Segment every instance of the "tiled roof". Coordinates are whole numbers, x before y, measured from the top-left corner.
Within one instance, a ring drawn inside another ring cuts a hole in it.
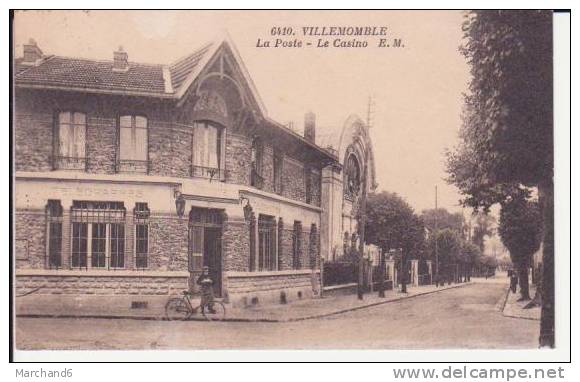
[[[164,66],[159,64],[146,64],[130,62],[128,71],[113,71],[113,61],[106,61],[54,56],[48,56],[39,64],[35,66],[22,65],[22,59],[17,59],[15,63],[15,84],[20,85],[25,85],[55,87],[64,87],[74,89],[120,92],[133,92],[152,95],[167,95],[163,73]],[[190,73],[194,71],[206,53],[210,50],[211,44],[209,44],[186,57],[177,61],[168,67],[171,74],[172,89],[176,91],[182,86]]]
[[[173,89],[179,89],[183,84],[191,72],[196,69],[197,65],[198,65],[205,55],[211,48],[212,44],[208,44],[195,52],[181,59],[170,65],[169,69],[171,74],[172,83]]]

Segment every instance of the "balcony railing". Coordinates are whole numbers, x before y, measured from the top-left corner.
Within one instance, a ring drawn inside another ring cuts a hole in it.
[[[116,165],[116,172],[121,173],[136,173],[147,174],[149,169],[149,161],[145,160],[128,160],[122,159],[124,160],[117,160]]]
[[[210,167],[196,166],[194,164],[191,168],[191,176],[194,177],[207,179],[219,181],[225,181],[227,174],[225,169]]]
[[[57,156],[56,158],[55,165],[56,169],[63,170],[85,170],[87,163],[87,158],[83,157],[73,157]]]

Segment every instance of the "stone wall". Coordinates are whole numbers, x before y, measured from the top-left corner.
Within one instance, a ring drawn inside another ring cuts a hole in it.
[[[53,151],[55,115],[57,110],[84,110],[87,116],[86,148],[87,164],[86,172],[101,174],[113,174],[117,171],[118,141],[118,115],[122,113],[148,115],[148,142],[149,171],[150,175],[190,178],[191,174],[192,146],[191,125],[187,124],[177,123],[172,116],[173,110],[165,110],[158,105],[135,102],[101,96],[82,95],[78,97],[63,94],[52,94],[36,95],[31,92],[19,92],[15,116],[14,134],[16,171],[51,171],[53,167]],[[226,131],[225,154],[225,168],[228,172],[227,183],[250,186],[251,160],[251,146],[252,138],[247,131]],[[304,167],[300,159],[284,156],[282,179],[282,196],[302,202],[306,201]],[[273,142],[264,141],[263,165],[264,191],[274,193],[273,167],[274,167]],[[320,206],[320,173],[313,172],[312,177],[311,204]]]
[[[225,271],[249,271],[250,249],[250,229],[249,224],[243,221],[229,221],[224,225],[223,232],[223,246],[222,251],[224,258]]]
[[[175,216],[158,216],[152,215],[149,219],[149,269],[153,270],[188,271],[188,220],[185,218],[179,218]]]
[[[278,255],[278,270],[288,270],[293,269],[293,229],[289,229],[288,227],[284,227],[286,228],[282,231],[281,244]]]
[[[192,161],[192,144],[191,127],[178,125],[163,121],[157,120],[153,120],[149,122],[149,147],[150,175],[169,176],[189,178]]]
[[[303,166],[299,165],[296,161],[285,158],[284,162],[282,179],[283,183],[283,193],[282,195],[288,198],[304,202],[306,201],[305,194],[304,173]]]
[[[170,295],[179,294],[182,290],[187,289],[187,276],[170,277],[166,276],[128,276],[93,276],[89,271],[86,276],[70,275],[16,275],[16,295],[22,295],[39,288],[34,294],[93,295]]]
[[[16,171],[48,171],[52,170],[53,145],[53,114],[50,112],[34,112],[24,109],[19,112],[18,109],[14,116],[14,133],[15,167]]]
[[[94,173],[100,173],[111,174],[116,172],[116,168],[115,163],[117,155],[117,127],[116,118],[111,117],[107,118],[105,117],[93,116],[89,114],[87,120],[87,132],[86,136],[87,146],[86,150],[87,164],[87,172]]]
[[[286,272],[265,272],[262,274],[228,275],[228,295],[231,303],[235,306],[243,307],[248,306],[265,304],[280,303],[282,293],[285,295],[286,302],[290,302],[312,297],[316,294],[313,291],[313,282],[316,291],[320,284],[319,273],[307,271],[298,272],[294,271],[288,271]]]
[[[242,185],[250,185],[251,159],[251,140],[241,135],[226,133],[226,153],[225,157],[226,165],[226,170],[228,171],[227,182]]]
[[[44,211],[28,210],[21,210],[15,212],[15,231],[14,233],[16,268],[44,268],[46,261],[46,217]]]

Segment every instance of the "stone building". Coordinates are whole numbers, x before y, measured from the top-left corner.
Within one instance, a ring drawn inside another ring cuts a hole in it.
[[[377,188],[374,157],[368,126],[357,115],[350,115],[344,124],[339,134],[329,131],[319,137],[319,145],[336,155],[338,162],[322,169],[322,205],[325,212],[322,217],[321,234],[321,251],[326,261],[335,261],[341,259],[353,247],[358,249],[358,234],[359,230],[357,215],[359,196],[365,183],[369,193]],[[367,181],[364,183],[365,169],[365,162],[367,167]],[[376,254],[376,247],[372,252]],[[368,251],[372,250],[369,246]]]
[[[217,294],[235,303],[246,304],[279,299],[283,290],[288,301],[310,297],[319,290],[319,261],[336,243],[341,244],[343,232],[354,232],[348,197],[343,200],[341,165],[351,166],[352,156],[360,163],[365,145],[357,141],[335,152],[315,145],[315,120],[312,114],[306,115],[304,137],[270,118],[233,43],[227,39],[208,44],[168,66],[132,62],[121,47],[106,61],[45,55],[33,40],[24,45],[24,56],[16,60],[14,68],[14,117],[13,121],[15,186],[14,200],[16,287],[22,293],[38,288],[40,294],[169,295],[194,286],[202,266],[209,266]],[[351,120],[342,135],[365,131],[359,120]],[[356,191],[354,170],[350,170],[348,192]]]

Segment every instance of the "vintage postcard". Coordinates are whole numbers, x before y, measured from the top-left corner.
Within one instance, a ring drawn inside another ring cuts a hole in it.
[[[567,348],[566,342],[558,341],[557,307],[567,302],[555,297],[555,257],[565,264],[570,255],[554,252],[553,12],[536,10],[234,11],[29,10],[12,12],[12,85],[13,201],[12,273],[13,347],[19,354],[54,354],[68,350],[151,350],[162,355],[164,350],[369,350],[522,349]]]

